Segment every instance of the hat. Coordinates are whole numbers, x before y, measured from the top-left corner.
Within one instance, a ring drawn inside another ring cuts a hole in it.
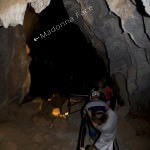
[[[100,95],[101,94],[97,91],[93,91],[91,94],[92,97],[99,97]]]

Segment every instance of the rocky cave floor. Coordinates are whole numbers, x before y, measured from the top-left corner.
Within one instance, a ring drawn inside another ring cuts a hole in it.
[[[49,115],[43,113],[39,113],[39,108],[41,104],[41,99],[37,98],[27,103],[20,105],[16,104],[12,104],[0,109],[0,150],[75,150],[77,146],[78,137],[80,124],[80,111],[77,111],[83,106],[82,98],[75,98],[75,97],[71,99],[75,101],[82,102],[72,106],[71,110],[72,114],[70,115],[68,119],[62,118],[56,118],[54,121],[54,125],[52,128],[50,125],[50,119]],[[119,107],[118,114],[118,120],[119,118],[118,127],[118,133],[117,138],[120,150],[150,150],[150,120],[142,117],[130,115],[123,117],[123,109]],[[67,107],[65,102],[63,106],[63,110],[65,113]]]

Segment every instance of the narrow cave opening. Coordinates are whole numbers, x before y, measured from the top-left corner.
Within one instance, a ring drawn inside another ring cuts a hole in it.
[[[83,34],[80,30],[78,26],[70,21],[69,23],[69,17],[63,5],[63,2],[59,0],[52,0],[50,5],[44,10],[40,14],[40,24],[38,29],[34,31],[28,43],[31,50],[31,54],[32,60],[30,67],[31,76],[31,80],[30,95],[35,96],[42,96],[47,98],[54,92],[58,92],[64,94],[72,93],[77,94],[87,94],[93,86],[96,81],[102,77],[106,76],[106,68],[103,60],[97,55],[96,50],[92,45],[92,44],[88,42]],[[68,22],[65,24],[63,23]]]

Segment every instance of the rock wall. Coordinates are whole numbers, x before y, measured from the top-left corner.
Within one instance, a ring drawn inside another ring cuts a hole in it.
[[[5,26],[3,27],[8,28],[10,26],[14,26],[19,25],[17,24],[23,25],[24,17],[26,9],[28,4],[33,7],[36,13],[39,13],[49,5],[51,0],[10,0],[8,1],[4,0],[0,0],[0,26]]]
[[[39,13],[44,9],[50,4],[50,0],[10,0],[6,2],[5,0],[0,0],[0,48],[1,46],[0,53],[0,66],[1,70],[0,77],[0,106],[6,105],[12,102],[16,101],[20,103],[21,103],[25,95],[28,94],[30,87],[31,79],[29,70],[29,66],[31,59],[28,54],[29,54],[29,49],[27,45],[26,46],[26,42],[28,42],[30,36],[37,25],[39,20],[38,21],[38,17],[36,13]]]
[[[150,28],[149,30],[150,22],[150,16],[148,16],[148,13],[140,13],[145,11],[141,1],[140,5],[136,0],[129,1],[131,0],[87,0],[86,2],[82,0],[64,0],[64,4],[70,16],[76,18],[74,22],[79,25],[81,29],[92,43],[97,49],[98,54],[102,55],[105,60],[109,63],[110,74],[114,76],[120,87],[124,91],[120,93],[124,100],[128,110],[139,112],[150,112],[150,94],[148,94],[150,90],[150,34]],[[143,11],[138,11],[139,6]],[[89,8],[90,6],[90,12],[88,8]]]
[[[79,0],[63,0],[66,8],[70,16],[74,18],[74,23],[78,24],[87,38],[97,50],[97,54],[103,58],[110,73],[115,79],[122,90],[121,95],[125,102],[125,106],[130,106],[128,107],[131,111],[142,112],[150,112],[150,58],[150,15],[149,17],[150,0],[86,0],[87,1]],[[0,28],[0,35],[1,43],[0,57],[2,72],[0,75],[1,86],[0,87],[0,93],[1,97],[0,102],[3,103],[6,98],[6,102],[18,95],[23,95],[20,94],[23,89],[26,76],[27,65],[25,57],[27,55],[22,54],[25,47],[25,45],[23,37],[19,38],[19,33],[22,34],[21,27],[11,28],[8,29]],[[23,24],[23,20],[27,4],[31,5],[35,10],[36,13],[38,13],[48,6],[51,0],[34,1],[36,0],[23,0],[17,1],[11,0],[6,3],[5,0],[0,0],[0,26],[4,26],[6,28],[10,26],[15,26],[18,24]],[[20,64],[16,62],[25,62]]]
[[[36,14],[32,8],[33,7],[28,6],[25,13],[23,24],[24,33],[26,38],[26,43],[29,43],[29,39],[30,41],[31,36],[35,30],[39,27],[39,18],[38,14]]]
[[[30,75],[28,69],[30,61],[30,59],[28,55],[27,54],[25,39],[23,32],[23,27],[19,25],[15,27],[9,27],[8,29],[2,28],[0,28],[0,66],[1,70],[0,77],[0,105],[2,106],[10,103],[15,100],[21,102],[24,96],[28,93],[30,85]]]

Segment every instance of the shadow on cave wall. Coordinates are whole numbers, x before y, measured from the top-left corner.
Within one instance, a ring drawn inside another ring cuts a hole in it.
[[[38,38],[40,34],[43,35],[47,31],[58,25],[68,19],[68,15],[63,5],[62,1],[53,0],[49,6],[40,14],[40,25],[39,29],[35,31],[32,35],[28,44],[29,44],[31,51],[32,62],[30,66],[31,78],[31,82],[30,95],[39,96],[48,96],[55,91],[65,93],[69,92],[79,94],[87,94],[92,87],[95,81],[100,78],[106,75],[106,68],[103,61],[96,53],[96,49],[92,47],[91,43],[88,43],[84,36],[81,32],[78,26],[70,22],[64,26],[49,35],[47,35],[43,38],[40,38],[35,41],[34,38]]]

